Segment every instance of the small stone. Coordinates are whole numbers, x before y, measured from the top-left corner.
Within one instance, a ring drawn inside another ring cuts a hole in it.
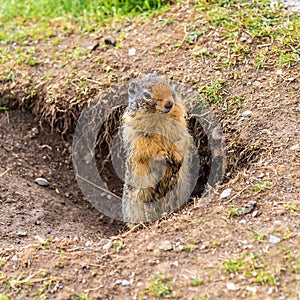
[[[260,215],[260,212],[257,210],[255,210],[252,214],[253,219],[254,218]]]
[[[102,244],[106,244],[111,241],[109,240],[111,239],[103,238],[101,239],[100,240],[99,244],[101,245]]]
[[[251,110],[247,110],[242,113],[242,117],[246,118],[247,117],[252,115],[252,111]]]
[[[104,39],[104,43],[107,45],[111,45],[115,46],[117,43],[115,39],[111,37],[107,37]]]
[[[92,242],[88,241],[85,243],[85,247],[90,247],[92,244]]]
[[[88,50],[92,51],[96,50],[99,46],[99,42],[97,42],[87,48],[90,49]]]
[[[132,285],[132,280],[128,280],[130,281],[123,279],[124,280],[119,279],[114,282],[119,285],[120,284],[123,286],[128,286]]]
[[[296,112],[300,112],[300,104],[299,104],[296,110],[298,111]]]
[[[292,146],[291,145],[290,150],[296,150],[299,146],[299,144],[297,144]]]
[[[243,219],[238,222],[243,225],[244,225],[248,222],[244,219]]]
[[[19,231],[18,233],[17,231],[17,236],[22,237],[26,237],[27,236],[27,232],[25,231]]]
[[[130,48],[128,52],[129,56],[132,56],[136,55],[136,49],[134,48]]]
[[[239,289],[234,283],[229,282],[229,283],[226,284],[226,288],[231,291],[235,291]]]
[[[171,266],[178,267],[179,266],[179,262],[178,261],[174,261],[171,265]]]
[[[204,244],[200,246],[200,250],[203,250],[207,248],[207,245]]]
[[[82,269],[88,269],[89,268],[87,264],[86,263],[82,263]]]
[[[255,287],[247,286],[246,289],[246,291],[248,291],[252,293],[252,294],[256,294],[257,290],[257,288]]]
[[[101,248],[104,250],[109,250],[111,248],[112,244],[112,242],[110,241]]]
[[[260,179],[262,179],[265,175],[266,174],[262,173],[260,174],[259,174],[257,178]]]
[[[158,248],[160,249],[158,250],[169,251],[173,249],[173,245],[170,241],[166,240],[165,241],[161,241],[161,242]]]
[[[249,213],[253,211],[256,205],[256,201],[251,201],[245,205],[242,210],[241,214],[245,214],[244,215]]]
[[[276,70],[275,74],[278,75],[282,75],[283,72],[282,69],[277,69],[279,70]]]
[[[139,287],[143,285],[143,283],[139,281],[138,283],[137,281],[136,287]]]
[[[37,235],[36,237],[37,241],[41,244],[45,244],[47,241],[47,240]]]
[[[233,189],[230,188],[226,189],[221,193],[220,198],[223,199],[224,199],[230,196],[232,192],[232,190]]]
[[[282,240],[278,237],[273,235],[270,235],[269,242],[272,244],[276,244],[280,242]]]
[[[252,82],[250,81],[246,83],[246,86],[250,87],[252,84]]]
[[[292,82],[296,79],[293,77],[291,77],[287,79],[287,81]]]
[[[18,258],[17,255],[14,255],[11,259],[12,262],[18,262]]]
[[[49,183],[46,179],[42,178],[36,178],[35,181],[35,183],[41,186],[48,187],[49,185]]]

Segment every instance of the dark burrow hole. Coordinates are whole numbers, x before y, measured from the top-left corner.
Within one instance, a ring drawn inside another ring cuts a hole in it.
[[[120,175],[120,172],[115,172],[116,166],[113,157],[117,155],[118,147],[115,147],[114,143],[117,136],[121,136],[119,131],[121,124],[121,119],[126,106],[120,106],[112,111],[107,117],[100,130],[98,138],[98,143],[96,147],[96,155],[97,167],[100,175],[109,190],[120,197],[122,196],[123,185],[123,181]],[[194,144],[198,150],[199,160],[199,172],[196,185],[191,196],[195,196],[199,197],[202,195],[209,180],[213,161],[213,155],[207,134],[201,125],[195,117],[190,117],[188,120],[188,125],[190,133],[194,140]],[[214,168],[224,168],[224,160],[217,157],[215,158]],[[122,157],[121,153],[118,157]]]
[[[204,123],[200,124],[199,119],[192,116],[188,118],[188,123],[189,131],[194,140],[194,144],[198,150],[199,164],[199,172],[197,182],[191,196],[201,197],[206,189],[217,182],[220,184],[227,182],[235,176],[239,170],[243,169],[256,160],[258,154],[260,150],[257,146],[248,144],[240,138],[234,137],[234,143],[230,142],[216,145],[211,137],[214,135],[213,128],[209,130],[208,128],[213,126]],[[114,145],[115,137],[120,135],[121,118],[127,106],[123,105],[116,108],[108,115],[105,121],[102,125],[98,137],[98,142],[96,148],[96,155],[97,167],[100,175],[109,190],[120,197],[122,196],[123,185],[122,176],[119,176],[115,170],[116,166],[112,158],[115,156],[121,157],[120,153],[116,153],[117,149]],[[226,138],[230,139],[230,136]]]

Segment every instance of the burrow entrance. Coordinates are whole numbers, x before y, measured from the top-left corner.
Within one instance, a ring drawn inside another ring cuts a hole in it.
[[[205,191],[209,190],[216,183],[220,184],[231,179],[225,175],[228,174],[232,176],[240,169],[245,167],[249,162],[255,160],[255,155],[253,155],[253,148],[242,141],[235,141],[234,147],[228,148],[221,132],[219,124],[215,124],[216,119],[212,120],[203,110],[203,114],[206,114],[205,118],[201,119],[190,114],[188,118],[188,123],[189,131],[194,140],[194,143],[198,151],[199,161],[199,171],[198,178],[191,197],[201,197]],[[98,136],[98,142],[96,148],[96,155],[97,167],[100,175],[109,190],[120,197],[122,196],[123,186],[123,181],[115,171],[112,156],[116,155],[114,145],[114,139],[119,133],[119,129],[121,125],[121,118],[127,105],[122,105],[112,110],[103,123]],[[228,157],[227,150],[230,154]]]

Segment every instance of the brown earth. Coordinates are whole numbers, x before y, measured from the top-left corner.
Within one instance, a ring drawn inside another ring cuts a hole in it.
[[[0,113],[1,160],[0,173],[1,240],[0,257],[0,299],[29,299],[153,299],[157,298],[190,299],[300,299],[300,217],[299,114],[298,109],[300,88],[299,63],[279,72],[274,57],[270,56],[265,67],[258,71],[252,56],[230,56],[235,65],[231,68],[221,68],[221,57],[230,53],[230,47],[217,30],[200,35],[192,46],[185,42],[188,32],[205,25],[196,11],[183,6],[179,8],[174,6],[167,12],[151,19],[129,20],[126,25],[117,23],[113,28],[103,28],[96,32],[79,36],[71,31],[63,33],[58,25],[54,36],[60,36],[59,48],[49,41],[40,41],[35,50],[35,59],[40,62],[32,66],[24,64],[17,67],[11,62],[14,80],[0,80],[1,105],[10,104],[10,111]],[[211,105],[218,116],[226,138],[228,166],[223,183],[210,203],[204,206],[201,198],[194,198],[188,207],[177,213],[135,231],[127,231],[123,223],[111,219],[96,211],[83,196],[77,185],[72,166],[72,133],[78,117],[85,104],[105,92],[111,86],[125,84],[130,79],[155,70],[167,77],[190,85],[195,89],[203,88],[213,80],[223,81],[226,92],[221,103]],[[247,35],[247,43],[253,53],[272,42],[266,38],[254,39]],[[50,53],[67,54],[75,50],[82,53],[79,59],[70,58],[66,63],[61,56],[52,59]],[[249,201],[256,201],[256,208],[249,214],[236,215]],[[109,34],[124,45],[120,48],[105,44],[104,40]],[[201,59],[192,53],[201,49],[209,49],[211,56]],[[36,177],[45,177],[50,183],[49,187],[38,186],[34,181]],[[230,198],[220,199],[219,195],[226,188],[233,188]],[[241,115],[244,110],[252,110],[252,115],[241,122]],[[136,48],[136,56],[128,56],[129,48]],[[277,243],[269,242],[272,235],[282,239]],[[22,50],[27,51],[33,42],[29,40]],[[87,47],[100,43],[92,52]],[[175,43],[181,44],[181,48],[174,48]],[[165,22],[172,18],[174,22]]]

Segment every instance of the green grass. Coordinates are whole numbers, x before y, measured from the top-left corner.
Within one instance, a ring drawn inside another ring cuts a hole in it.
[[[149,287],[146,292],[148,294],[157,298],[161,298],[170,295],[171,291],[171,288],[169,284],[170,280],[163,274],[157,274],[153,280],[152,279],[151,284]]]
[[[124,16],[135,16],[141,13],[148,14],[155,10],[162,8],[166,3],[162,0],[104,0],[100,1],[96,0],[79,0],[75,1],[69,0],[22,0],[10,1],[0,0],[0,44],[7,44],[17,40],[22,40],[26,43],[28,37],[37,40],[46,38],[56,36],[56,32],[47,25],[55,23],[59,23],[60,30],[67,32],[72,30],[72,22],[77,22],[78,28],[83,27],[87,30],[93,30],[106,19],[114,17],[118,18]]]
[[[139,13],[148,12],[163,6],[163,1],[159,0],[148,0],[144,1],[140,0],[104,0],[100,1],[96,0],[79,0],[75,1],[69,0],[23,0],[9,1],[1,0],[0,5],[0,18],[6,21],[10,21],[16,18],[24,17],[22,18],[33,19],[59,17],[82,17],[86,19],[90,18],[102,20],[108,17],[116,17],[130,13]]]
[[[216,103],[222,100],[224,95],[227,95],[228,93],[224,88],[224,82],[219,80],[214,80],[216,81],[212,81],[203,88],[201,88],[198,93],[204,95],[206,101],[207,101],[210,103]]]
[[[275,270],[272,266],[268,266],[263,255],[258,254],[251,252],[249,252],[234,259],[231,259],[224,261],[224,265],[223,270],[233,274],[239,274],[244,276],[253,280],[253,282],[259,283],[265,285],[274,286],[276,285]]]
[[[197,2],[196,9],[201,13],[205,13],[206,21],[206,30],[218,31],[221,39],[230,46],[225,58],[223,65],[230,68],[236,64],[236,58],[237,54],[246,58],[250,55],[255,57],[255,61],[257,70],[275,65],[274,64],[273,56],[277,61],[277,65],[281,67],[289,68],[300,62],[299,56],[300,32],[300,13],[286,12],[282,10],[282,6],[278,1],[278,6],[271,8],[269,0],[240,1],[230,0],[220,0],[206,1],[202,0]],[[245,42],[241,42],[242,35],[246,37]],[[262,47],[257,49],[256,45]]]
[[[257,194],[262,192],[263,191],[270,189],[270,185],[269,181],[263,181],[262,183],[260,182],[256,184],[252,187],[249,189],[251,190],[255,193]]]

